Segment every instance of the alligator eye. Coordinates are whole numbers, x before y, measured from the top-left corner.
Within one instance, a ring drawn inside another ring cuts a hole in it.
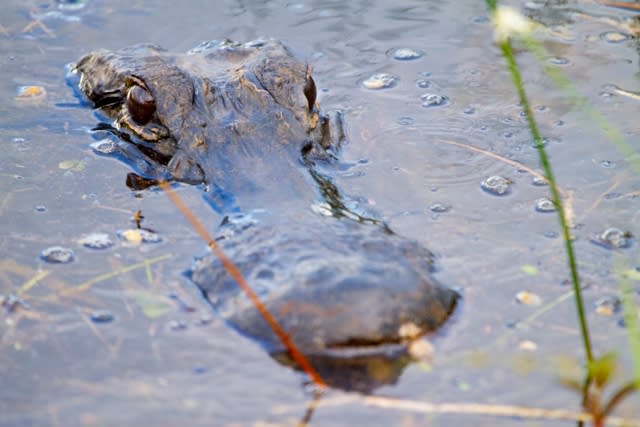
[[[127,92],[127,108],[133,120],[139,124],[144,125],[150,121],[156,109],[155,102],[150,92],[146,89],[137,85],[132,85]]]
[[[306,98],[307,98],[309,111],[313,110],[315,104],[317,93],[316,85],[311,75],[311,66],[307,65],[305,76],[305,85],[303,90]]]

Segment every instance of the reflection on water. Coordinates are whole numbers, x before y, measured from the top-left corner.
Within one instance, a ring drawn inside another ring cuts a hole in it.
[[[159,192],[130,193],[121,181],[128,168],[92,154],[88,131],[96,119],[78,104],[64,81],[65,65],[91,50],[151,42],[182,52],[206,39],[252,40],[262,35],[281,39],[313,67],[322,108],[344,110],[349,140],[342,157],[355,167],[335,174],[335,185],[367,210],[376,211],[397,233],[414,237],[439,255],[440,276],[460,285],[465,297],[465,312],[433,342],[436,351],[431,366],[410,364],[393,387],[382,387],[377,393],[432,402],[493,402],[573,409],[578,397],[558,386],[547,366],[558,354],[581,357],[570,299],[563,299],[565,273],[554,215],[536,211],[537,201],[547,193],[531,173],[503,159],[537,170],[537,158],[503,64],[495,49],[483,2],[471,1],[261,2],[72,1],[7,1],[0,17],[0,90],[4,100],[0,117],[0,249],[0,292],[8,302],[12,295],[24,302],[0,314],[0,425],[112,425],[117,424],[212,425],[298,422],[308,398],[300,389],[301,377],[275,363],[248,340],[240,339],[212,314],[179,273],[204,246]],[[523,51],[518,56],[560,183],[573,209],[575,238],[595,342],[602,349],[617,349],[628,367],[625,330],[618,325],[622,314],[598,315],[594,306],[604,296],[618,293],[612,257],[631,272],[639,266],[635,240],[615,250],[592,241],[598,238],[636,234],[638,175],[569,100],[549,82],[536,62]],[[520,2],[516,5],[549,28],[540,35],[553,58],[548,63],[565,71],[586,97],[632,140],[637,133],[637,99],[624,94],[638,92],[636,43],[628,12],[595,4],[572,3],[549,7],[548,2]],[[425,415],[377,410],[356,404],[324,408],[320,402],[311,424],[329,425],[429,423]],[[124,245],[115,232],[131,227],[130,216],[141,208],[148,224],[163,237],[159,244]],[[179,188],[187,202],[212,230],[219,222],[194,189]],[[56,245],[74,250],[75,261],[62,265],[45,264],[39,257],[42,250]],[[513,181],[510,194],[498,198],[481,190],[481,182],[495,174]],[[101,250],[84,247],[78,240],[92,233],[108,234],[115,245]],[[541,296],[544,315],[513,301],[521,290]],[[377,74],[394,75],[393,88],[363,87],[362,82]],[[444,423],[478,425],[477,417],[443,414]],[[399,60],[389,54],[407,49],[424,53],[419,59]],[[631,399],[619,412],[638,418],[638,401]],[[19,97],[22,87],[42,87],[44,96]],[[100,309],[113,315],[111,322],[95,323],[90,317]],[[394,369],[365,367],[395,381]],[[513,420],[490,419],[493,425],[513,425]]]

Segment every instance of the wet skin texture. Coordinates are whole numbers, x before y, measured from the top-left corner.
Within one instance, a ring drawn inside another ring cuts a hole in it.
[[[340,114],[327,115],[320,113],[310,67],[294,58],[278,40],[260,40],[243,44],[228,42],[207,42],[185,54],[171,54],[154,45],[142,45],[116,51],[96,51],[81,58],[74,67],[81,92],[112,122],[97,127],[119,137],[112,152],[132,165],[136,172],[128,177],[130,187],[141,188],[161,179],[202,185],[209,203],[224,216],[216,241],[237,266],[303,354],[309,358],[330,385],[367,392],[381,383],[394,382],[407,361],[407,342],[438,328],[453,312],[459,294],[435,281],[431,253],[414,241],[396,235],[386,225],[354,214],[345,207],[342,196],[325,173],[337,160],[336,155],[345,138]],[[261,343],[268,352],[282,363],[291,364],[280,341],[213,255],[206,255],[196,261],[189,276],[218,312],[236,329]],[[319,206],[331,216],[314,212],[311,205]]]

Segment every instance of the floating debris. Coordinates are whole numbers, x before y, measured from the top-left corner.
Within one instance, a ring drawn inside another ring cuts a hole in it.
[[[42,260],[51,263],[71,263],[75,258],[74,250],[59,246],[53,246],[43,250],[40,255]]]
[[[0,295],[0,306],[5,307],[8,313],[14,312],[17,308],[21,306],[28,309],[29,305],[21,298],[12,293],[8,295]]]
[[[162,241],[162,238],[156,233],[142,228],[140,229],[131,229],[118,231],[117,234],[122,240],[128,243],[133,245],[137,245],[141,243],[157,243]]]
[[[79,239],[78,243],[88,248],[97,250],[106,249],[114,245],[108,234],[104,233],[93,233]]]
[[[372,75],[366,79],[362,82],[362,86],[367,89],[374,90],[387,89],[396,86],[399,81],[399,77],[392,74],[386,73],[377,73]]]
[[[481,182],[481,188],[485,191],[491,194],[499,196],[503,196],[509,194],[511,190],[512,181],[509,179],[498,175],[494,175],[487,178]]]
[[[426,108],[441,106],[447,105],[449,100],[448,97],[442,95],[427,93],[429,94],[424,94],[420,97],[422,102],[422,106]]]
[[[599,235],[598,235],[591,239],[592,242],[600,246],[604,247],[608,249],[618,249],[629,248],[631,245],[631,241],[633,237],[632,233],[627,231],[623,231],[614,227],[612,227],[607,229]]]
[[[524,305],[529,305],[534,306],[541,305],[542,301],[541,297],[534,293],[527,291],[522,291],[517,293],[515,298],[517,302]]]
[[[621,43],[630,39],[629,35],[620,32],[614,31],[606,31],[608,32],[601,33],[600,36],[601,39],[609,43]]]
[[[115,317],[112,313],[106,310],[96,310],[92,312],[90,316],[91,320],[95,323],[108,323],[113,321]]]
[[[34,208],[35,211],[41,213],[43,213],[47,211],[47,210],[46,206],[42,205],[36,205]]]
[[[618,297],[610,295],[611,296],[604,296],[597,299],[594,303],[596,313],[602,316],[611,316],[619,312],[620,312],[622,304],[620,299]]]
[[[424,54],[423,52],[419,51],[409,48],[399,48],[393,49],[386,53],[394,59],[404,61],[413,60],[421,58]]]
[[[556,211],[556,207],[553,201],[547,198],[540,198],[535,201],[535,210],[538,212],[544,213],[548,213]]]
[[[519,350],[531,351],[535,351],[538,349],[538,345],[534,342],[529,340],[525,340],[521,342],[520,342],[518,346]]]
[[[43,86],[29,85],[27,86],[20,86],[17,91],[16,100],[40,100],[46,96],[46,91]]]

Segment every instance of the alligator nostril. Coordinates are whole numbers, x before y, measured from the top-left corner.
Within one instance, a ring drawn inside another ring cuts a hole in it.
[[[308,102],[308,108],[310,112],[313,110],[316,101],[317,91],[315,83],[311,75],[312,70],[310,65],[307,65],[305,76],[305,85],[303,90]]]
[[[141,125],[147,124],[151,119],[156,109],[155,102],[150,92],[146,89],[137,85],[130,87],[127,93],[127,108],[134,121]]]

